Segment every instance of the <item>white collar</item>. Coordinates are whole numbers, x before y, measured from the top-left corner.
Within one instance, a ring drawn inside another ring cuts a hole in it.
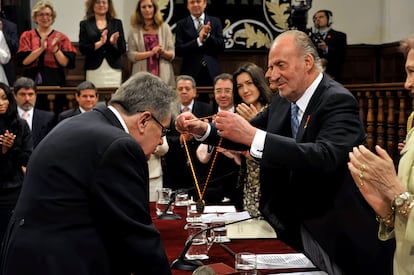
[[[22,116],[25,111],[20,107],[16,108],[18,109],[18,113],[21,118]],[[34,108],[32,108],[26,112],[30,113],[29,114],[29,118],[32,118],[33,116]]]
[[[121,124],[125,131],[125,132],[129,133],[129,131],[126,124],[124,120],[120,114],[117,109],[112,106],[109,105],[108,107],[114,114],[117,118]]]
[[[299,121],[301,121],[303,114],[307,107],[316,89],[320,83],[323,77],[323,75],[324,74],[320,73],[319,74],[312,83],[306,90],[304,94],[296,101],[296,103],[299,108],[298,113],[298,117]]]

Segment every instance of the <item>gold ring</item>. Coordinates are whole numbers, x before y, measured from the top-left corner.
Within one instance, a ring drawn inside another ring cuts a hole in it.
[[[366,165],[364,164],[363,163],[360,167],[361,172],[365,171],[366,169]]]
[[[360,172],[358,176],[361,181],[363,180],[363,172]]]

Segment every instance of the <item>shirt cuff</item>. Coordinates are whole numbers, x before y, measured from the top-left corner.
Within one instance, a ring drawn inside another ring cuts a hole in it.
[[[208,122],[207,124],[207,129],[204,135],[202,136],[195,135],[194,138],[198,141],[204,141],[210,134],[211,130],[211,126]]]
[[[201,39],[198,37],[197,38],[197,43],[200,48],[203,44],[203,42],[199,40]]]
[[[257,129],[251,146],[250,151],[251,156],[257,159],[261,159],[263,154],[263,150],[266,136],[267,133],[265,131],[258,129]]]

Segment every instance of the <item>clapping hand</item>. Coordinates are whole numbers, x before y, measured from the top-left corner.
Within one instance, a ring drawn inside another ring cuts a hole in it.
[[[117,41],[119,37],[119,32],[116,32],[112,34],[110,38],[110,43],[115,46],[117,45]]]
[[[13,146],[16,135],[15,135],[7,130],[6,130],[4,134],[2,135],[0,135],[0,143],[2,146],[2,153],[4,154]]]
[[[248,105],[244,103],[240,103],[242,104],[238,104],[238,105],[236,108],[237,113],[241,116],[248,121],[249,121],[255,117],[258,113],[258,111],[254,105],[252,104]]]

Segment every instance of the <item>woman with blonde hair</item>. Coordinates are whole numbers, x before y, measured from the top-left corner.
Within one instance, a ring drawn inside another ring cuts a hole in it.
[[[32,10],[32,19],[38,26],[34,29],[23,32],[20,37],[19,48],[16,57],[17,61],[20,66],[24,66],[24,76],[28,77],[34,80],[37,85],[52,86],[65,86],[66,82],[65,73],[65,68],[75,68],[76,50],[67,36],[60,32],[53,29],[52,26],[56,18],[56,12],[51,2],[47,1],[39,1],[34,6]]]
[[[131,17],[131,29],[128,35],[128,58],[133,64],[132,75],[139,71],[147,71],[159,77],[171,87],[175,87],[175,80],[172,62],[175,56],[175,50],[172,33],[168,24],[163,21],[158,2],[154,0],[138,0],[135,11]]]

